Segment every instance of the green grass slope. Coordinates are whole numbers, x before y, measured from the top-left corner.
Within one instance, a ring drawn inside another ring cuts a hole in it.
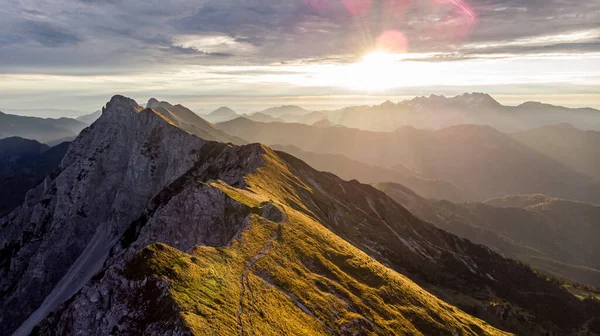
[[[169,293],[185,326],[195,335],[332,335],[502,335],[506,334],[436,298],[405,277],[379,263],[332,233],[306,214],[280,202],[278,206],[284,215],[281,221],[274,222],[256,214],[250,215],[249,228],[227,248],[198,247],[188,254],[161,244],[152,245],[141,251],[126,269],[126,275],[132,280],[153,276],[163,278],[169,284]],[[254,210],[265,204],[266,195],[233,188],[223,183],[211,184]],[[253,176],[250,180],[261,177]]]

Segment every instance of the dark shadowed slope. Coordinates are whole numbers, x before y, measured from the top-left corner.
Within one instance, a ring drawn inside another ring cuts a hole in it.
[[[567,124],[562,124],[558,125],[548,126],[533,129],[519,133],[511,134],[514,138],[532,148],[572,168],[597,180],[600,180],[600,132],[596,131],[584,131]]]
[[[583,283],[600,286],[600,250],[596,240],[600,235],[600,206],[551,198],[543,195],[515,196],[489,200],[484,203],[474,203],[458,204],[445,201],[426,200],[404,186],[393,183],[383,183],[374,185],[419,217],[436,225],[441,228],[477,243],[486,245],[507,256],[521,260],[549,273]]]
[[[32,117],[28,117],[6,114],[0,112],[0,139],[3,138],[15,136],[29,139],[33,139],[43,143],[71,137],[78,135],[80,131],[84,129],[88,125],[73,119],[68,118],[52,119],[47,119]]]
[[[260,123],[241,118],[232,121],[218,124],[217,127],[228,133],[252,142],[259,142],[267,144],[294,145],[304,150],[322,154],[339,154],[374,166],[391,167],[400,164],[415,170],[424,178],[446,180],[458,186],[482,200],[493,197],[514,194],[544,193],[556,197],[600,203],[600,186],[589,178],[540,153],[505,134],[486,126],[466,125],[452,127],[436,131],[420,130],[410,127],[404,127],[395,132],[383,133],[371,132],[345,128],[323,128],[297,124],[273,123]]]
[[[0,217],[18,205],[24,200],[26,192],[42,181],[44,177],[56,169],[59,165],[70,143],[64,143],[51,148],[34,140],[29,140],[16,137],[0,139]]]

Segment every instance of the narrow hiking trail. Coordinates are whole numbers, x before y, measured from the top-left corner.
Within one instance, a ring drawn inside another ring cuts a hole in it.
[[[244,304],[243,302],[247,291],[250,291],[250,287],[249,274],[253,266],[263,258],[269,254],[274,244],[275,239],[281,239],[283,224],[287,221],[288,217],[284,207],[282,212],[283,218],[279,224],[276,230],[256,255],[249,259],[243,271],[240,276],[240,284],[241,290],[239,300],[239,305],[237,315],[238,328],[242,336],[244,335],[244,328],[242,319]]]

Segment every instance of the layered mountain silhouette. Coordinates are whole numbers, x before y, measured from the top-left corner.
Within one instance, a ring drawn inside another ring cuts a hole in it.
[[[556,160],[489,126],[467,125],[455,126],[439,130],[421,130],[411,127],[403,127],[394,132],[372,132],[346,128],[328,128],[286,123],[260,123],[241,118],[216,125],[221,130],[249,141],[281,145],[295,145],[303,150],[323,154],[338,154],[373,166],[388,167],[402,165],[415,171],[424,178],[451,182],[480,200],[507,195],[540,193],[555,197],[583,201],[596,204],[600,204],[600,185],[592,178],[576,171]]]
[[[70,118],[48,119],[7,114],[0,112],[0,139],[14,136],[23,138],[36,140],[43,143],[54,142],[61,142],[72,138],[78,135],[80,131],[87,127],[87,124]]]
[[[406,187],[393,183],[382,183],[374,185],[419,217],[457,235],[487,246],[507,256],[524,261],[549,274],[600,287],[600,249],[595,242],[600,232],[598,221],[600,217],[600,206],[552,198],[544,195],[510,196],[488,200],[482,203],[468,203],[458,204],[447,201],[427,200]]]
[[[325,334],[504,335],[510,332],[527,335],[600,333],[600,305],[595,300],[579,300],[553,279],[533,272],[530,268],[423,222],[378,189],[317,171],[291,155],[257,144],[241,146],[199,138],[204,129],[187,118],[186,109],[152,101],[145,110],[131,99],[116,95],[107,105],[101,117],[72,143],[57,171],[28,193],[24,204],[0,221],[0,329],[9,333],[50,335],[163,334]]]
[[[262,122],[283,122],[283,120],[279,119],[263,113],[259,112],[248,115],[244,115],[244,119],[245,118],[255,121]]]
[[[395,182],[407,186],[424,197],[430,199],[449,200],[457,202],[462,202],[474,199],[474,196],[447,181],[422,178],[414,171],[401,165],[396,165],[393,169],[374,166],[358,161],[350,159],[342,155],[336,154],[319,154],[312,152],[304,151],[295,146],[291,146],[271,145],[271,148],[289,153],[301,159],[317,170],[331,172],[344,179],[349,180],[355,179],[363,183]]]
[[[557,125],[547,126],[512,134],[514,138],[532,148],[566,165],[579,172],[587,175],[597,180],[600,180],[600,149],[600,132],[596,131],[584,131],[576,128],[568,124],[561,124]]]
[[[84,123],[88,125],[90,125],[100,117],[102,113],[103,112],[99,110],[89,114],[87,114],[76,118],[76,120],[77,120]]]
[[[432,95],[428,97],[420,97],[395,103],[387,101],[379,105],[367,106],[355,106],[329,111],[309,111],[297,106],[287,106],[272,108],[261,112],[284,122],[301,123],[310,125],[321,119],[328,119],[332,124],[346,127],[379,132],[390,132],[405,126],[428,129],[438,129],[465,124],[488,125],[505,132],[518,132],[533,128],[568,122],[580,129],[600,131],[600,110],[588,108],[568,108],[533,102],[527,102],[517,106],[504,106],[489,95],[484,93],[466,93],[458,96],[452,97]],[[248,118],[257,121],[268,121],[255,118]]]
[[[0,216],[4,215],[23,201],[25,197],[25,193],[43,180],[46,176],[57,168],[64,155],[68,148],[69,143],[64,143],[51,148],[46,145],[33,140],[29,140],[16,137],[0,139]]]
[[[223,106],[214,111],[207,115],[205,117],[206,120],[212,123],[215,123],[227,121],[228,121],[236,118],[240,116],[233,110],[227,107]]]

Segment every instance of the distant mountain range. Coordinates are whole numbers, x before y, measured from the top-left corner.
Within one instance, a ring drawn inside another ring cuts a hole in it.
[[[565,123],[569,123],[579,129],[600,131],[600,110],[588,108],[568,108],[535,102],[527,102],[517,106],[503,106],[489,95],[482,93],[466,93],[462,95],[448,98],[443,96],[432,95],[428,97],[420,97],[396,103],[387,101],[379,105],[367,106],[355,106],[329,111],[310,111],[297,106],[286,106],[276,107],[245,116],[251,120],[262,122],[270,122],[277,121],[291,123],[300,123],[310,125],[325,118],[333,125],[380,132],[389,132],[405,126],[427,129],[438,129],[465,124],[488,125],[505,132],[518,132],[538,127]]]
[[[27,117],[8,114],[0,112],[0,139],[15,136],[21,137],[29,139],[34,139],[43,143],[58,141],[62,139],[70,139],[78,135],[81,130],[89,125],[71,118],[50,119],[46,119],[34,117]]]
[[[46,108],[30,109],[6,109],[0,108],[0,110],[9,114],[13,114],[15,115],[29,117],[52,118],[56,119],[61,118],[76,118],[84,113],[80,111],[76,110],[68,109]]]
[[[470,203],[458,204],[447,201],[429,200],[423,198],[404,186],[392,183],[384,183],[374,185],[404,206],[417,216],[443,229],[477,243],[488,246],[505,255],[528,263],[549,274],[600,287],[600,246],[595,242],[600,234],[600,206],[552,198],[544,195],[509,196],[489,200],[482,203]]]
[[[519,141],[555,160],[565,164],[577,171],[600,181],[600,132],[596,131],[583,131],[574,127],[569,124],[559,124],[561,125],[545,126],[510,135]]]
[[[77,120],[84,123],[88,125],[90,125],[97,120],[101,116],[102,112],[101,109],[90,114],[87,114],[76,118],[76,120]]]
[[[532,148],[508,135],[488,126],[467,125],[451,127],[439,130],[421,130],[410,127],[404,127],[394,132],[371,132],[354,129],[333,127],[328,128],[286,123],[261,123],[242,118],[215,125],[225,132],[252,142],[259,142],[271,145],[293,145],[303,150],[320,154],[338,154],[369,165],[387,168],[402,165],[416,172],[421,178],[447,181],[457,186],[479,200],[505,195],[541,193],[560,198],[584,201],[600,205],[600,186],[596,180],[571,168],[569,162],[561,162]]]
[[[100,119],[79,135],[69,147],[57,170],[29,192],[23,204],[0,220],[0,330],[8,334],[107,335],[179,334],[362,335],[512,335],[600,334],[600,301],[575,297],[565,283],[438,228],[418,218],[380,190],[356,181],[345,181],[332,174],[317,171],[294,156],[259,144],[237,145],[226,142],[236,137],[212,130],[209,123],[191,115],[186,107],[150,100],[144,109],[131,99],[115,95],[104,109]],[[221,141],[210,141],[199,136],[219,137]]]
[[[271,148],[289,153],[304,161],[316,169],[333,173],[342,178],[348,180],[357,180],[364,183],[395,182],[407,186],[427,198],[431,199],[450,200],[456,202],[462,202],[475,199],[477,198],[457,186],[447,181],[430,179],[420,177],[418,173],[401,165],[396,165],[393,169],[374,166],[359,161],[353,160],[339,154],[319,154],[312,152],[302,150],[295,146],[271,145]]]

